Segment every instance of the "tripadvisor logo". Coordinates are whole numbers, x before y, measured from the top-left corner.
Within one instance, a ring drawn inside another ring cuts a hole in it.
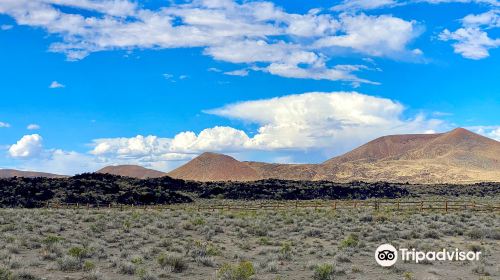
[[[399,248],[399,252],[395,247],[390,244],[382,244],[375,250],[375,259],[378,264],[384,267],[388,267],[393,265],[398,261],[398,255],[400,259],[405,262],[413,262],[418,264],[423,261],[431,262],[436,260],[441,261],[478,261],[482,252],[466,251],[461,251],[457,248],[451,250],[443,249],[439,251],[417,251],[414,247],[413,249],[403,248]]]

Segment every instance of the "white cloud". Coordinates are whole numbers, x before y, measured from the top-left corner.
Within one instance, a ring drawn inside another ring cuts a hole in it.
[[[28,130],[36,130],[40,129],[40,126],[37,124],[29,124],[27,127]]]
[[[225,72],[224,73],[224,74],[232,76],[242,76],[240,77],[248,76],[249,72],[247,69],[238,69],[240,70],[236,70]]]
[[[0,122],[0,128],[9,128],[11,125],[8,123],[4,122]]]
[[[500,27],[500,10],[494,9],[481,14],[472,14],[468,15],[461,20],[463,27],[453,31],[447,29],[443,30],[439,36],[439,39],[445,41],[454,41],[453,46],[455,53],[461,54],[465,58],[477,60],[485,58],[489,56],[489,50],[500,47],[500,38],[495,39],[490,37],[486,30]]]
[[[225,117],[238,119],[247,122],[259,124],[260,127],[257,134],[252,137],[246,147],[261,149],[308,149],[342,147],[337,150],[347,147],[352,148],[356,143],[360,143],[381,135],[398,133],[421,132],[439,127],[442,122],[435,120],[428,120],[421,116],[416,116],[410,119],[403,119],[402,114],[405,107],[397,102],[387,99],[370,96],[354,92],[342,92],[326,93],[316,92],[269,99],[237,103],[206,112]]]
[[[330,47],[339,47],[351,49],[357,52],[374,56],[392,56],[407,52],[406,46],[422,32],[415,21],[406,21],[400,18],[394,17],[389,15],[373,16],[362,14],[357,15],[341,14],[340,18],[342,23],[341,29],[344,33],[343,35],[326,36],[318,40],[314,45],[321,48]]]
[[[13,27],[12,25],[8,25],[4,24],[5,25],[1,25],[0,28],[0,29],[4,31],[12,29]]]
[[[341,3],[331,8],[335,11],[358,10],[368,10],[382,8],[393,7],[401,3],[399,2],[401,1],[391,0],[345,0]]]
[[[170,3],[163,7],[153,10],[145,9],[130,1],[114,1],[98,0],[94,1],[58,0],[9,0],[0,2],[0,13],[8,14],[15,19],[18,24],[44,28],[48,33],[59,35],[61,39],[50,46],[51,51],[65,53],[69,60],[83,59],[92,52],[121,49],[130,51],[135,48],[169,48],[202,47],[205,54],[226,62],[254,64],[258,62],[267,64],[261,68],[269,73],[286,77],[354,81],[361,83],[368,81],[356,77],[350,72],[338,69],[327,64],[334,56],[329,47],[353,49],[358,52],[364,52],[374,56],[385,56],[399,52],[407,53],[407,46],[417,33],[414,29],[414,23],[390,16],[369,17],[364,15],[339,16],[315,8],[303,14],[290,13],[270,2],[262,1],[247,1],[240,3],[233,1],[218,1],[198,0],[181,4]],[[75,7],[79,9],[68,13],[59,7]],[[322,43],[315,47],[310,43],[318,40]],[[83,10],[98,12],[90,15]],[[391,36],[387,36],[387,32],[392,32]],[[362,27],[367,24],[372,28]]]
[[[21,138],[17,143],[10,146],[9,151],[10,156],[16,158],[32,158],[38,156],[42,151],[42,140],[43,140],[41,136],[37,134],[33,134],[31,135],[26,135]]]
[[[500,141],[500,125],[496,125],[498,126],[476,126],[466,127],[469,129],[477,133],[490,138]]]
[[[496,27],[500,27],[500,10],[490,10],[490,11],[480,14],[472,14],[468,15],[462,19],[462,23],[466,26],[485,26],[491,28]]]
[[[485,58],[489,56],[489,49],[496,48],[500,46],[500,39],[494,39],[490,38],[486,32],[474,27],[468,27],[455,30],[457,31],[452,32],[446,29],[439,35],[440,40],[447,41],[456,41],[452,45],[454,49],[455,53],[461,54],[465,58],[477,60]]]
[[[49,88],[53,89],[58,88],[63,88],[66,86],[56,81],[53,81],[49,86]]]
[[[352,148],[376,137],[388,134],[409,133],[419,133],[442,130],[443,122],[433,119],[427,119],[420,114],[410,118],[403,118],[404,106],[394,100],[370,96],[354,92],[339,92],[327,93],[315,92],[268,99],[242,102],[207,111],[208,113],[248,123],[256,124],[258,128],[257,132],[250,135],[245,131],[231,127],[219,126],[205,129],[198,133],[190,131],[181,132],[171,138],[164,138],[156,136],[138,136],[130,138],[110,138],[93,140],[91,154],[108,162],[130,160],[151,164],[155,162],[185,161],[204,151],[228,153],[241,153],[247,151],[266,151],[271,153],[287,150],[292,154],[308,150],[313,150],[329,157]]]

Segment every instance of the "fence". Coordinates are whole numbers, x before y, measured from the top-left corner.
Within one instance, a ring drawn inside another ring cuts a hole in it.
[[[488,212],[500,211],[500,205],[495,203],[489,203],[470,201],[442,200],[420,200],[416,201],[402,200],[378,200],[374,201],[352,200],[334,200],[332,201],[322,201],[318,202],[306,201],[263,202],[257,202],[253,203],[249,202],[238,204],[211,204],[207,205],[195,204],[173,204],[165,205],[161,204],[147,205],[106,204],[90,204],[68,203],[44,203],[43,208],[62,209],[117,209],[121,210],[140,209],[162,210],[189,209],[199,211],[234,210],[250,210],[254,211],[261,210],[267,210],[310,209],[328,209],[332,210],[351,209],[364,209],[383,210],[402,211],[406,210],[423,211],[442,211],[446,212],[455,211],[490,211]]]

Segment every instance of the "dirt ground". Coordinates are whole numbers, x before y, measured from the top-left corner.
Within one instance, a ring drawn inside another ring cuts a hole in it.
[[[464,211],[447,213],[424,211],[394,211],[363,209],[342,210],[322,209],[300,209],[243,211],[147,210],[111,210],[1,209],[0,214],[0,279],[235,279],[384,279],[500,279],[500,221],[498,213]],[[375,248],[384,243],[425,251],[454,250],[481,251],[480,261],[442,261],[415,263],[398,261],[394,266],[385,268],[378,265],[374,257]]]

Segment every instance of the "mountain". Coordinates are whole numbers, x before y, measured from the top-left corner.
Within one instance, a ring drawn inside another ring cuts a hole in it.
[[[260,179],[261,177],[256,170],[249,166],[247,163],[238,161],[230,156],[208,152],[200,155],[184,165],[168,173],[168,176],[179,179],[203,181],[251,181]]]
[[[500,142],[488,138],[471,132],[462,128],[458,128],[446,133],[423,135],[395,135],[378,138],[352,151],[338,157],[333,158],[321,164],[318,179],[339,181],[354,180],[414,182],[421,183],[451,183],[458,182],[462,183],[484,181],[500,181]]]
[[[41,172],[27,171],[23,171],[11,169],[0,169],[0,178],[20,177],[33,178],[37,177],[56,178],[63,178],[68,176],[66,176],[48,173]]]
[[[229,156],[211,153],[204,154],[168,174],[175,178],[205,181],[245,181],[270,178],[296,180],[325,180],[343,182],[356,180],[422,183],[463,183],[485,181],[500,181],[500,142],[474,133],[462,128],[458,128],[445,133],[429,134],[391,135],[378,138],[363,145],[349,152],[319,164],[278,164],[255,162],[241,162]]]
[[[148,169],[141,166],[133,165],[119,165],[115,166],[107,166],[95,172],[98,173],[102,173],[130,177],[142,179],[151,178],[156,178],[166,176],[167,174],[163,172],[151,169]]]

